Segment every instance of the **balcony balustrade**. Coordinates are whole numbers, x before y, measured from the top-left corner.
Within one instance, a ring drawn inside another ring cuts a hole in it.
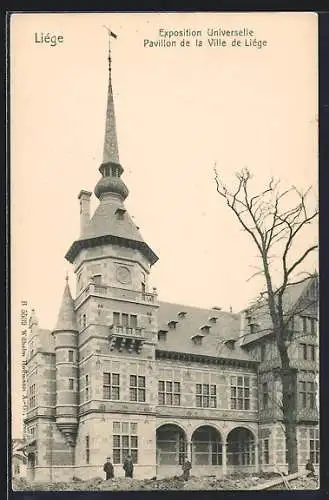
[[[134,328],[120,325],[111,325],[110,328],[109,340],[110,342],[110,350],[112,351],[116,348],[120,353],[123,349],[127,349],[130,352],[135,351],[138,353],[140,353],[143,344],[146,338],[144,333],[144,329],[139,327]]]
[[[75,307],[78,307],[87,297],[91,295],[101,297],[105,297],[124,300],[156,304],[157,302],[157,292],[145,292],[136,290],[132,290],[124,288],[89,283],[85,289],[80,293],[75,302]]]

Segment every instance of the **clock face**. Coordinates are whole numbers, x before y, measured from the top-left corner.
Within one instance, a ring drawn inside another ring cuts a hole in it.
[[[116,276],[118,281],[123,284],[126,284],[131,282],[131,274],[130,270],[126,267],[121,266],[117,268]]]

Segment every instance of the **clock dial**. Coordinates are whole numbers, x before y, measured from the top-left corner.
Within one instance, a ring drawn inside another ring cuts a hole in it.
[[[126,284],[131,282],[131,274],[130,270],[126,267],[121,266],[117,268],[116,276],[118,281],[123,284]]]

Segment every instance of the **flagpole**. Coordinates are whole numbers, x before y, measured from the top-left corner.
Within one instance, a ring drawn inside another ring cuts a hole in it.
[[[111,35],[113,38],[117,38],[117,35],[113,32],[112,31],[108,26],[103,25],[104,28],[108,31],[109,39],[109,54],[108,58],[109,64],[109,70],[111,73]]]

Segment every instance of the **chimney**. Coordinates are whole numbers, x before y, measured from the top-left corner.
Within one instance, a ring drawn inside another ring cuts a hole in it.
[[[91,192],[83,190],[81,190],[78,196],[78,198],[80,201],[80,235],[82,236],[90,219],[90,198],[92,194]]]

